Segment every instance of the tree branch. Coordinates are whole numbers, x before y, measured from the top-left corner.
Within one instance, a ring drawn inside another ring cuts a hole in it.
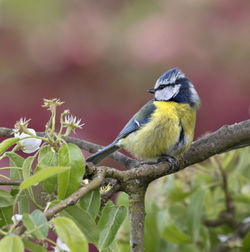
[[[250,145],[250,119],[245,121],[231,125],[226,125],[222,127],[218,130],[210,134],[199,139],[193,143],[188,151],[182,156],[181,161],[180,170],[192,164],[197,163],[203,161],[213,155],[217,154],[234,149],[244,147]],[[91,153],[93,153],[102,148],[103,146],[92,143],[85,140],[81,140],[73,137],[66,137],[65,140],[72,143],[76,144],[80,148],[85,150]],[[138,161],[132,159],[121,153],[118,151],[109,156],[113,159],[128,168],[134,167],[138,165]],[[0,136],[10,137],[14,135],[12,135],[12,129],[0,127]],[[44,136],[44,132],[38,132],[37,135],[40,136]]]
[[[140,182],[136,180],[131,180],[126,185],[124,189],[128,195],[129,197],[129,211],[130,233],[130,246],[131,252],[143,252],[144,250],[144,231],[145,209],[144,202],[146,190],[148,185],[144,183]]]

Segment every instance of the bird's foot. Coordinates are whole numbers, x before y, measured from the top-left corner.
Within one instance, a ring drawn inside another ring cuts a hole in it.
[[[166,162],[170,163],[171,167],[169,171],[169,174],[173,173],[175,170],[177,166],[178,162],[176,158],[168,155],[162,155],[161,157],[156,160],[148,161],[143,161],[139,162],[139,165],[137,166],[146,165],[155,165],[159,163],[164,162],[162,163]]]
[[[170,163],[171,167],[169,171],[169,174],[173,173],[175,171],[178,164],[178,160],[174,157],[167,155],[162,155],[158,160],[158,162],[166,162]]]

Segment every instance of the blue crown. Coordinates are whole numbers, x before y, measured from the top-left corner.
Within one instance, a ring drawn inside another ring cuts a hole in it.
[[[173,68],[169,70],[161,76],[159,78],[157,81],[158,83],[167,84],[171,84],[175,83],[177,79],[184,78],[185,78],[185,77],[184,73],[179,69],[177,68]]]

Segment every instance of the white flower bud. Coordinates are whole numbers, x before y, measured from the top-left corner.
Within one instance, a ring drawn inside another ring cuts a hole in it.
[[[71,252],[71,251],[65,243],[58,237],[57,239],[56,246],[54,252],[58,252],[63,251]]]
[[[15,225],[20,221],[22,220],[22,215],[18,214],[14,214],[16,215],[13,215],[11,219],[12,219],[12,220]]]
[[[21,134],[18,132],[14,134],[16,138],[22,139],[24,140],[20,140],[19,142],[20,144],[23,148],[23,152],[29,154],[34,152],[39,149],[40,146],[42,141],[41,139],[33,138],[27,138],[31,136],[25,133],[21,133]],[[36,133],[34,129],[30,128],[27,129],[31,134],[36,136]],[[23,139],[24,138],[26,138],[28,139],[24,139]]]

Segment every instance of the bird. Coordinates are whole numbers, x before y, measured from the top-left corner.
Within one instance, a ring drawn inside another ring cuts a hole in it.
[[[127,123],[112,143],[101,149],[86,159],[87,162],[91,162],[97,164],[106,157],[117,150],[122,148],[129,152],[137,159],[150,162],[158,162],[165,159],[168,160],[168,157],[176,159],[189,148],[193,140],[196,121],[196,113],[200,106],[200,98],[192,83],[179,68],[172,68],[157,79],[154,88],[147,90],[154,95],[154,99],[149,100]]]

